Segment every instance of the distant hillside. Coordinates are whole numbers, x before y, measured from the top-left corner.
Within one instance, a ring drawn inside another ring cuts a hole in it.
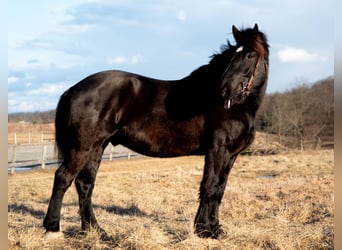
[[[8,115],[8,122],[12,123],[19,122],[26,122],[35,124],[48,123],[53,123],[55,119],[55,110],[49,110],[51,111],[37,112],[15,113],[11,114]]]
[[[257,122],[257,129],[260,131],[277,135],[281,144],[289,144],[288,138],[292,138],[291,145],[300,148],[305,147],[305,143],[310,144],[333,146],[334,136],[334,78],[330,77],[309,85],[303,84],[292,90],[282,93],[269,94],[265,97],[258,113]]]

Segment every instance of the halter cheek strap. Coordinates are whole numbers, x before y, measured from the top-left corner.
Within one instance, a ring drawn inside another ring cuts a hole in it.
[[[256,73],[259,69],[260,65],[261,57],[259,57],[256,64],[255,68],[252,75],[251,76],[246,85],[242,85],[242,88],[240,93],[236,93],[236,94],[232,96],[227,100],[225,102],[224,108],[226,109],[230,109],[231,105],[231,100],[240,95],[243,96],[248,96],[253,86],[254,80]],[[268,67],[268,66],[267,62],[266,64],[265,62],[266,71]],[[229,65],[224,73],[225,74],[228,70],[230,65]]]
[[[254,80],[254,76],[259,68],[260,66],[260,64],[261,58],[259,57],[254,71],[246,85],[242,86],[242,94],[249,94],[250,91],[253,85]]]

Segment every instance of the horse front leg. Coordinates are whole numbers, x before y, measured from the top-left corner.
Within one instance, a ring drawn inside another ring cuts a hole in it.
[[[219,221],[219,208],[224,192],[230,170],[237,156],[231,156],[226,148],[221,148],[218,150],[212,150],[206,155],[205,162],[204,173],[200,188],[200,204],[195,219],[195,232],[199,237],[206,238],[217,238],[221,232]]]

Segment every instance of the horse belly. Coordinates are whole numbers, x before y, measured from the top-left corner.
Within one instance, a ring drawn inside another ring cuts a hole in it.
[[[136,130],[132,129],[128,134],[128,139],[124,145],[139,153],[150,156],[157,157],[173,157],[187,155],[203,155],[204,140],[203,118],[197,117],[187,121],[175,124],[171,121],[157,122],[153,120]]]

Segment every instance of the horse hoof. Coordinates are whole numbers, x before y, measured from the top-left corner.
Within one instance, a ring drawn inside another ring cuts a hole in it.
[[[215,229],[208,228],[210,229],[208,229],[204,227],[197,226],[195,229],[195,234],[196,234],[201,238],[207,238],[218,239],[220,235],[221,235],[225,232],[221,229],[221,227],[222,226],[218,225],[213,228]]]
[[[44,236],[44,240],[50,241],[55,240],[56,240],[60,239],[64,237],[63,233],[59,231],[57,232],[47,231],[49,232],[46,232]]]

